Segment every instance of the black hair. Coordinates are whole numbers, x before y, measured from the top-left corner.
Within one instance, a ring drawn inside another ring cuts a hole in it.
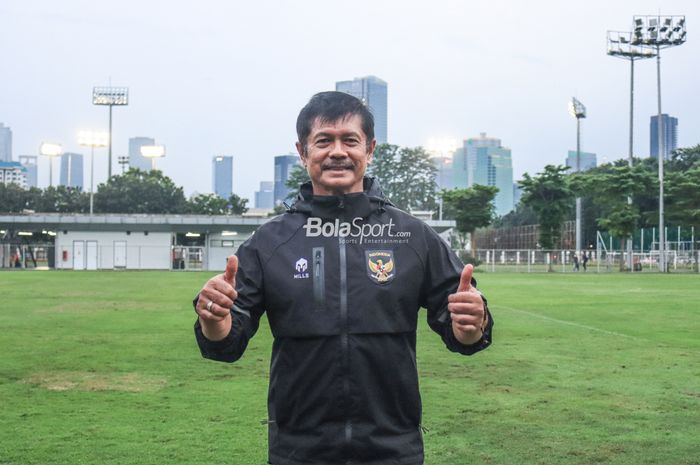
[[[347,93],[335,91],[328,91],[315,94],[300,112],[297,119],[296,128],[299,141],[306,151],[307,140],[311,130],[312,126],[317,119],[324,123],[335,122],[353,115],[359,115],[362,121],[362,128],[367,138],[367,144],[368,150],[374,138],[374,120],[373,116],[367,107],[361,100]]]

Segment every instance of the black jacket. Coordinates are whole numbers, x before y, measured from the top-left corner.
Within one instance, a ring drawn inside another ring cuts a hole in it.
[[[492,317],[482,340],[471,346],[463,346],[453,336],[446,298],[457,289],[463,264],[428,225],[396,208],[385,199],[376,181],[365,177],[365,192],[341,196],[313,197],[310,185],[303,186],[295,204],[284,214],[261,226],[238,250],[239,266],[235,284],[239,295],[232,310],[233,328],[223,341],[212,342],[203,337],[199,323],[195,324],[195,332],[203,357],[232,363],[239,358],[255,333],[262,313],[266,310],[274,339],[271,363],[268,401],[269,423],[269,461],[275,465],[334,465],[351,463],[358,465],[419,465],[424,462],[421,430],[421,405],[415,356],[418,310],[426,307],[429,326],[440,335],[449,350],[469,355],[486,348],[491,342]]]

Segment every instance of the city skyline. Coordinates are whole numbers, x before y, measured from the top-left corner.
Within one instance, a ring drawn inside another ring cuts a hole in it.
[[[546,164],[561,164],[561,157],[575,142],[575,123],[568,115],[565,107],[573,94],[586,103],[590,115],[582,123],[582,147],[608,161],[627,157],[629,69],[624,62],[606,57],[606,30],[631,30],[634,14],[686,14],[690,38],[684,46],[662,52],[663,112],[676,116],[685,128],[700,127],[693,66],[700,44],[694,40],[694,19],[700,17],[700,5],[689,1],[667,1],[660,12],[655,1],[592,2],[572,8],[559,2],[535,2],[529,5],[446,1],[430,7],[418,2],[406,2],[399,11],[392,3],[378,4],[361,0],[353,11],[316,1],[280,6],[273,16],[264,5],[235,6],[209,0],[200,5],[162,7],[125,0],[123,9],[71,0],[59,3],[37,0],[0,5],[0,51],[6,71],[0,91],[0,121],[13,132],[13,161],[21,155],[37,155],[40,142],[60,142],[66,152],[81,152],[75,137],[79,129],[107,130],[105,109],[92,105],[92,87],[105,85],[126,86],[130,88],[130,105],[114,110],[112,172],[118,173],[117,157],[128,155],[128,139],[145,133],[168,146],[168,156],[158,161],[158,166],[189,194],[210,192],[210,159],[218,152],[236,155],[235,192],[252,202],[260,181],[272,179],[273,156],[294,150],[296,115],[314,92],[332,90],[337,82],[359,76],[377,75],[392,88],[388,98],[389,142],[410,147],[425,145],[434,136],[462,140],[482,132],[499,135],[513,151],[513,178],[541,171]],[[635,67],[635,156],[648,157],[649,117],[656,114],[654,59]],[[318,41],[317,24],[337,13],[355,27],[348,41]],[[95,149],[95,186],[106,180],[107,149]],[[695,146],[700,138],[689,129],[679,132],[678,147]],[[48,186],[48,159],[38,157],[39,186]],[[371,7],[373,22],[361,13]],[[137,6],[142,14],[135,17],[128,11]],[[153,23],[151,17],[167,19]]]

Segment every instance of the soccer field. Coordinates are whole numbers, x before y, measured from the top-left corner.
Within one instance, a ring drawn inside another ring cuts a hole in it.
[[[644,274],[475,274],[488,299],[496,323],[493,347],[469,359],[446,351],[439,338],[426,327],[424,311],[418,337],[418,353],[424,409],[426,465],[505,464],[700,464],[700,276]],[[140,272],[0,272],[0,401],[0,464],[120,464],[209,464],[260,465],[265,463],[267,446],[266,413],[267,380],[271,337],[264,322],[241,361],[231,365],[201,359],[194,340],[191,299],[211,273]]]

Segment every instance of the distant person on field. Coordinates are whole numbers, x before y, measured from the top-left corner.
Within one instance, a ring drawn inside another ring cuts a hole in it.
[[[587,272],[587,264],[589,260],[589,258],[586,252],[587,251],[583,251],[582,258],[582,265],[585,273],[586,270]]]
[[[268,463],[276,465],[423,465],[423,441],[421,429],[421,407],[416,360],[416,333],[420,307],[426,308],[428,324],[450,351],[470,355],[490,346],[493,323],[482,294],[475,288],[472,265],[464,266],[447,244],[425,223],[391,205],[376,179],[364,176],[376,145],[372,115],[360,100],[342,92],[324,92],[314,95],[297,118],[297,152],[312,181],[301,186],[296,202],[283,214],[262,225],[228,261],[225,273],[210,279],[193,301],[198,318],[195,324],[196,339],[204,358],[232,362],[241,357],[266,311],[273,338],[268,399]],[[483,397],[462,387],[444,400],[456,413],[464,405],[482,402]],[[465,431],[480,427],[478,418],[463,418]],[[457,368],[456,376],[470,376],[465,368]]]
[[[579,260],[578,256],[574,251],[572,254],[573,267],[573,271],[579,271]]]

